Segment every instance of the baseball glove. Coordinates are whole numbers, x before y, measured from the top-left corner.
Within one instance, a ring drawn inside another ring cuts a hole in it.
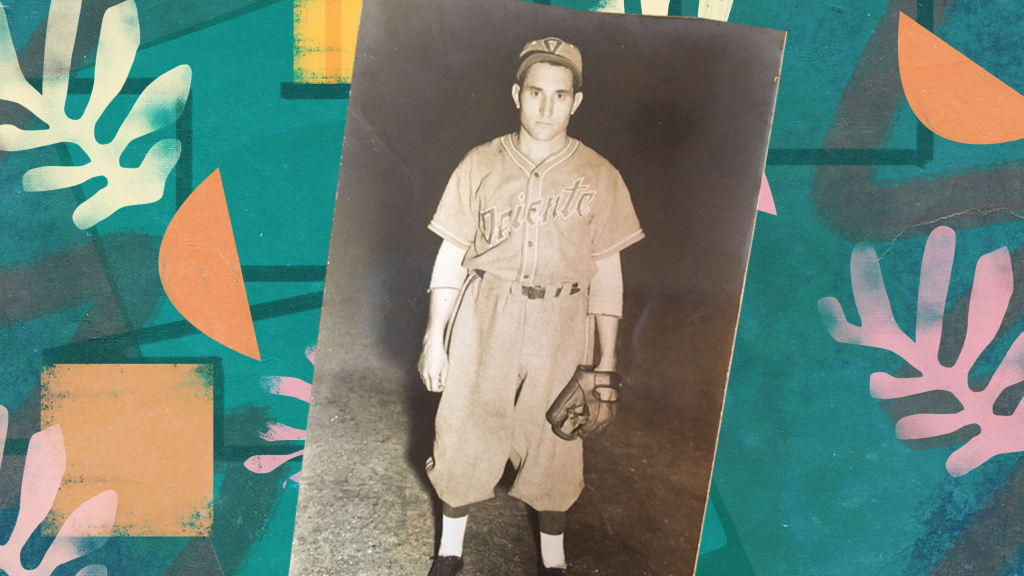
[[[601,431],[610,424],[616,413],[622,381],[620,375],[615,372],[594,371],[585,366],[579,366],[571,379],[546,412],[546,417],[556,435],[565,440],[588,437]]]

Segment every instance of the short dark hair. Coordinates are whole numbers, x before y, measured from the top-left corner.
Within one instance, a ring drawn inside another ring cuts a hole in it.
[[[577,80],[577,77],[570,67],[557,61],[544,60],[546,61],[536,62],[521,71],[516,78],[516,83],[522,90],[523,86],[523,82],[530,69],[537,64],[542,63],[564,68],[572,73],[573,94],[582,90],[581,82]]]

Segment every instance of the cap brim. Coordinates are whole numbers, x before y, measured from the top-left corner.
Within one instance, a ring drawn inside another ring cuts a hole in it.
[[[572,72],[576,85],[582,87],[582,76],[581,72],[573,62],[567,58],[559,55],[546,52],[533,52],[524,57],[521,61],[517,71],[516,78],[519,78],[523,71],[527,69],[534,64],[541,62],[550,62],[559,64],[567,68]]]

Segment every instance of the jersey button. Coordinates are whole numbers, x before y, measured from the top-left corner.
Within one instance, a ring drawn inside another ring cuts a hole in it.
[[[534,246],[534,242],[532,241],[528,241],[528,247],[532,247]]]
[[[533,178],[537,178],[539,177],[539,173],[537,172],[535,172],[532,174]]]

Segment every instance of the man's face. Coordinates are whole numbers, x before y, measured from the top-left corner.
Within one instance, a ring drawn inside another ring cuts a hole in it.
[[[565,134],[571,116],[582,102],[582,92],[573,93],[573,74],[568,68],[543,62],[532,65],[527,71],[521,85],[515,84],[512,89],[512,96],[520,112],[520,121],[522,126],[533,139],[540,141],[549,141]]]

